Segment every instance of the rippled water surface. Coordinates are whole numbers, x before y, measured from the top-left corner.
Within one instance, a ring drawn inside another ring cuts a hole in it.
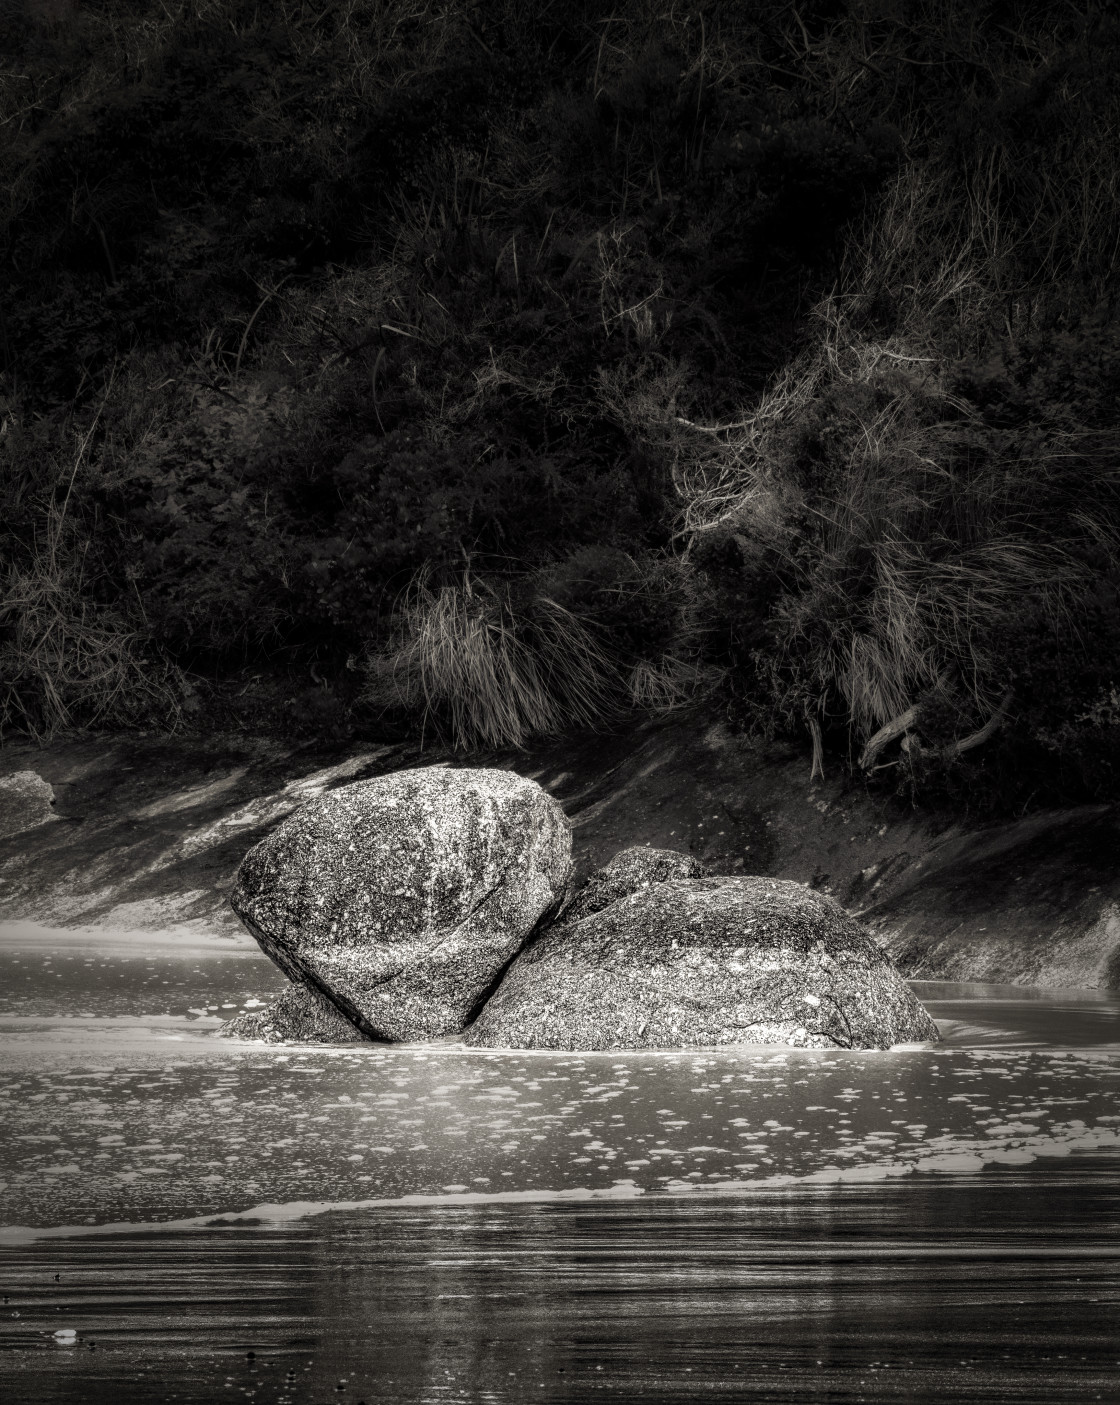
[[[0,1222],[0,1374],[19,1384],[13,1400],[482,1400],[646,1398],[1120,1400],[1120,1001],[1099,995],[918,984],[944,1042],[877,1053],[760,1048],[681,1053],[495,1053],[457,1045],[279,1048],[217,1039],[220,1020],[271,995],[280,980],[254,949],[225,942],[55,934],[25,927],[0,932]]]

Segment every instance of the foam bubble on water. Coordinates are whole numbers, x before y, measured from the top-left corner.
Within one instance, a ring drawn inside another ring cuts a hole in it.
[[[967,1172],[981,1170],[985,1163],[982,1157],[964,1152],[954,1152],[923,1158],[914,1164],[914,1169],[918,1171]]]

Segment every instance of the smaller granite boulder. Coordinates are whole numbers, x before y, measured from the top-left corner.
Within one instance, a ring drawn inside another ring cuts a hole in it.
[[[571,829],[561,807],[538,784],[509,771],[434,767],[394,773],[341,787],[301,807],[248,853],[242,863],[230,902],[261,947],[293,981],[314,985],[367,1037],[394,1040],[426,1039],[459,1032],[536,925],[563,902],[571,875]]]
[[[335,1045],[367,1042],[359,1031],[321,994],[305,985],[293,983],[262,1010],[244,1011],[222,1025],[218,1032],[223,1037],[263,1041],[269,1043],[314,1043]]]
[[[794,882],[753,877],[670,880],[652,884],[582,918],[555,926],[518,957],[466,1036],[468,1044],[486,1047],[577,1049],[650,1048],[772,1043],[821,1048],[886,1048],[897,1043],[938,1039],[936,1027],[887,957],[862,926],[832,899]]]
[[[52,821],[58,818],[53,809],[54,797],[53,787],[33,771],[27,770],[0,776],[0,838],[18,834]]]
[[[562,922],[573,922],[608,907],[614,902],[654,883],[678,879],[693,879],[707,876],[703,866],[695,857],[675,850],[636,846],[618,852],[605,866],[593,872],[588,881],[561,915]]]

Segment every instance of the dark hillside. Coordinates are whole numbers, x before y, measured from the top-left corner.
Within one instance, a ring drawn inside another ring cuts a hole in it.
[[[323,736],[410,729],[467,746],[498,746],[702,702],[742,727],[811,744],[814,764],[851,765],[883,785],[961,805],[1008,808],[1113,795],[1120,753],[1119,498],[1120,26],[1104,4],[780,3],[623,4],[357,0],[349,5],[10,0],[0,7],[0,253],[2,264],[0,712],[5,730],[42,736],[69,726],[226,727]]]

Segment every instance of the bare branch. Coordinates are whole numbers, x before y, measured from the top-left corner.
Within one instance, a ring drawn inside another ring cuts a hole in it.
[[[1005,719],[1013,697],[1012,691],[1008,691],[995,711],[983,727],[970,735],[952,742],[945,750],[946,759],[952,759],[988,741]]]
[[[909,731],[917,721],[919,710],[918,705],[912,705],[883,726],[867,742],[859,758],[859,767],[864,770],[869,769],[877,756],[891,741]]]

